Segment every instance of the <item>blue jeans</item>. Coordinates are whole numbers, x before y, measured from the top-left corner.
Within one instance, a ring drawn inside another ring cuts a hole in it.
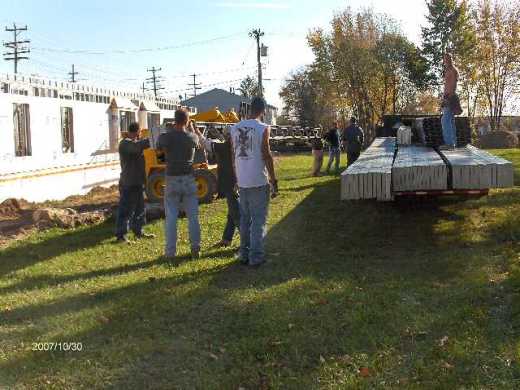
[[[142,228],[145,223],[145,211],[143,191],[143,185],[137,186],[119,186],[120,197],[116,223],[116,237],[121,238],[125,237],[129,230],[129,226],[136,236],[140,236],[142,233]]]
[[[242,262],[251,265],[262,264],[265,260],[264,240],[266,233],[266,226],[269,202],[270,200],[270,185],[253,188],[240,188],[239,193],[240,215],[240,236],[241,240],[240,251],[240,257]]]
[[[166,218],[165,225],[166,242],[165,255],[171,257],[176,256],[177,234],[177,222],[179,211],[183,210],[187,214],[190,241],[192,250],[199,250],[201,237],[198,215],[198,209],[197,186],[194,178],[191,174],[185,176],[166,176],[166,187],[164,201]]]
[[[455,119],[454,115],[452,111],[449,107],[446,106],[442,108],[442,119],[441,119],[444,144],[452,146],[456,146],[457,142],[456,131]]]
[[[235,191],[231,190],[225,193],[228,208],[227,221],[224,231],[222,239],[223,241],[232,242],[235,231],[240,225],[240,208],[239,204],[238,195]]]
[[[332,147],[331,147],[329,151],[329,158],[327,168],[327,172],[329,172],[332,165],[333,161],[335,161],[335,167],[336,171],[339,171],[340,159],[340,148]]]

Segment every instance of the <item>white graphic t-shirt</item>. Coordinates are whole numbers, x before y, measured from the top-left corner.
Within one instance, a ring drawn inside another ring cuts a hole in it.
[[[231,128],[231,135],[233,143],[236,170],[238,186],[241,188],[252,188],[264,186],[268,184],[268,173],[262,153],[262,148],[264,132],[269,126],[255,119],[241,121]]]

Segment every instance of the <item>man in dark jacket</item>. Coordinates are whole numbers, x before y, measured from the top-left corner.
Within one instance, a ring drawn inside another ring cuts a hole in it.
[[[217,141],[207,138],[204,142],[206,150],[213,153],[216,157],[218,166],[217,170],[218,184],[218,192],[220,196],[225,198],[228,206],[227,222],[223,233],[222,240],[215,246],[220,247],[229,247],[232,243],[235,231],[240,227],[240,211],[238,198],[238,194],[236,190],[236,179],[233,167],[231,138],[229,131],[225,131],[224,142]]]
[[[145,223],[145,213],[143,189],[146,180],[145,167],[145,163],[143,151],[151,146],[148,139],[139,140],[139,125],[136,123],[130,123],[128,130],[128,136],[119,143],[119,151],[121,167],[121,172],[119,185],[120,197],[116,225],[116,241],[120,243],[130,243],[126,236],[129,224],[136,238],[154,238],[154,235],[143,233],[142,229]]]
[[[363,131],[357,124],[357,120],[354,116],[350,120],[350,126],[346,128],[343,134],[342,138],[346,148],[347,154],[347,166],[351,165],[359,158],[364,142],[364,135]]]
[[[335,160],[335,172],[339,174],[340,156],[340,137],[339,122],[335,122],[335,127],[328,132],[324,138],[328,142],[329,146],[329,158],[326,171],[328,175],[330,172],[330,168]]]

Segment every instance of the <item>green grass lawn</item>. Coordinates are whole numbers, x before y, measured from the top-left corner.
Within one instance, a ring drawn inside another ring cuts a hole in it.
[[[302,156],[283,158],[278,165],[281,195],[272,203],[267,241],[270,263],[255,271],[234,263],[233,251],[208,249],[219,239],[225,220],[223,201],[201,207],[204,258],[172,264],[161,259],[164,240],[162,220],[148,227],[159,239],[127,247],[112,245],[112,223],[72,231],[52,230],[11,245],[0,253],[0,389],[152,388],[207,389],[424,388],[447,389],[520,388],[520,151],[496,152],[515,161],[517,188],[492,192],[489,197],[470,200],[442,200],[411,203],[340,202],[338,177],[308,178],[312,159]],[[82,342],[82,352],[32,351],[33,342]],[[185,220],[180,226],[181,252],[189,252]]]

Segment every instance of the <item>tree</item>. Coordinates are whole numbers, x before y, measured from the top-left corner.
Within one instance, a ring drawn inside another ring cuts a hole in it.
[[[428,65],[419,49],[403,35],[398,24],[393,19],[374,13],[370,8],[355,12],[348,8],[344,11],[335,15],[332,21],[332,31],[329,35],[319,28],[308,35],[308,42],[315,55],[315,61],[310,67],[311,75],[321,89],[317,95],[321,102],[344,118],[352,114],[356,115],[370,136],[377,122],[381,122],[385,114],[399,111],[415,98],[416,94],[428,85]]]
[[[241,95],[247,98],[251,98],[255,96],[259,95],[259,88],[257,80],[252,77],[248,75],[245,79],[243,79],[238,89]]]
[[[520,89],[520,2],[508,3],[501,1],[482,0],[479,4],[476,19],[478,43],[478,64],[477,71],[479,83],[484,96],[484,106],[490,121],[491,130],[500,130],[504,110],[510,101],[514,101],[513,97]]]
[[[477,45],[475,26],[469,4],[466,0],[427,0],[428,13],[427,18],[428,25],[422,29],[422,40],[423,52],[429,63],[433,83],[439,87],[443,84],[443,55],[448,52],[452,54],[460,74],[461,97],[468,111],[468,116],[473,118],[477,109],[478,99],[480,94],[479,87],[476,77],[476,71],[477,65],[476,61]]]
[[[280,96],[284,102],[284,107],[283,111],[291,122],[295,122],[302,126],[309,127],[315,127],[322,123],[324,119],[325,107],[323,104],[318,104],[321,87],[313,77],[312,71],[306,67],[292,73],[285,82],[280,92]]]
[[[476,38],[474,26],[471,21],[470,9],[466,0],[427,0],[428,15],[426,17],[428,25],[422,28],[422,40],[423,52],[429,63],[432,72],[438,84],[441,86],[444,72],[443,65],[443,57],[445,53],[449,52],[459,60],[471,58],[473,53],[475,52]]]

